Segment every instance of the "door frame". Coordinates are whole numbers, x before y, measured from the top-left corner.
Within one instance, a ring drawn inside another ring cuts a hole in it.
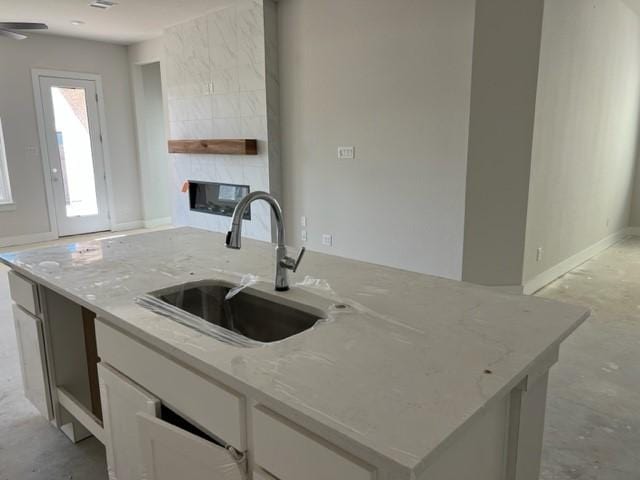
[[[51,232],[58,238],[59,234],[51,173],[51,165],[47,145],[46,128],[40,84],[40,77],[48,77],[94,81],[96,86],[99,129],[102,139],[101,145],[105,176],[107,201],[109,210],[109,229],[112,230],[116,221],[114,212],[112,175],[106,117],[104,109],[104,98],[101,75],[97,74],[37,68],[32,68],[31,72],[40,148],[49,221]]]

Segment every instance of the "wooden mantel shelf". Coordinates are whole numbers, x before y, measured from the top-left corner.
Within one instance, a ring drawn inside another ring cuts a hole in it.
[[[233,155],[257,155],[257,139],[199,139],[195,140],[168,140],[169,153],[194,154],[210,154]]]

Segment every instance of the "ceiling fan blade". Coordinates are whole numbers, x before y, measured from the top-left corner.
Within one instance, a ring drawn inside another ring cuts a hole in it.
[[[0,36],[2,36],[10,38],[16,40],[22,40],[27,38],[27,36],[19,33],[13,32],[8,30],[0,29]]]
[[[0,22],[0,29],[19,30],[44,30],[49,29],[47,25],[43,23],[21,22]]]

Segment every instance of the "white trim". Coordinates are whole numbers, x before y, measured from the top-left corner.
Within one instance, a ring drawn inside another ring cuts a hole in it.
[[[172,224],[172,218],[170,217],[166,217],[164,218],[160,218],[148,220],[143,220],[144,228],[154,228],[164,226],[171,226]]]
[[[93,413],[78,401],[63,387],[57,387],[57,398],[60,405],[66,409],[68,413],[76,419],[80,423],[104,445],[106,445],[106,435],[103,427]]]
[[[106,179],[107,198],[111,227],[116,223],[111,164],[106,116],[104,107],[105,103],[101,75],[97,74],[38,68],[31,68],[35,107],[39,137],[48,212],[51,231],[57,237],[59,232],[55,212],[55,206],[50,171],[51,173],[50,163],[47,150],[46,131],[40,85],[40,77],[49,77],[95,81],[98,100],[99,129],[102,136],[102,153]]]
[[[523,285],[511,285],[497,286],[493,286],[479,285],[483,287],[490,289],[495,292],[499,292],[508,294],[519,295],[523,294]]]
[[[43,233],[24,235],[20,236],[8,237],[0,237],[0,247],[4,247],[17,246],[36,243],[44,242],[58,239],[57,235],[52,232],[43,232]]]
[[[622,240],[630,234],[629,229],[624,229],[616,233],[610,235],[572,256],[541,273],[524,283],[523,288],[523,294],[527,295],[531,295],[563,275],[577,267],[599,253]]]
[[[16,204],[14,203],[11,202],[7,203],[0,203],[0,212],[11,211],[17,210],[16,209]]]
[[[144,223],[141,219],[137,221],[128,222],[112,225],[111,231],[116,232],[144,228]]]
[[[13,202],[13,198],[11,186],[11,182],[8,167],[8,162],[6,154],[6,150],[2,123],[2,119],[0,116],[0,181],[6,194],[2,199],[4,203],[0,205],[13,205],[15,210],[15,206]],[[4,209],[8,211],[8,208]]]
[[[626,231],[628,235],[636,236],[640,236],[640,227],[628,227]]]

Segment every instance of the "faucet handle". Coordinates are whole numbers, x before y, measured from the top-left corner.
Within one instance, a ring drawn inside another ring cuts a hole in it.
[[[294,272],[296,272],[297,269],[306,251],[306,247],[301,247],[295,259],[290,257],[286,256],[280,262],[281,266]]]
[[[292,270],[295,273],[306,251],[306,247],[302,246],[299,251],[296,258],[294,266]]]

